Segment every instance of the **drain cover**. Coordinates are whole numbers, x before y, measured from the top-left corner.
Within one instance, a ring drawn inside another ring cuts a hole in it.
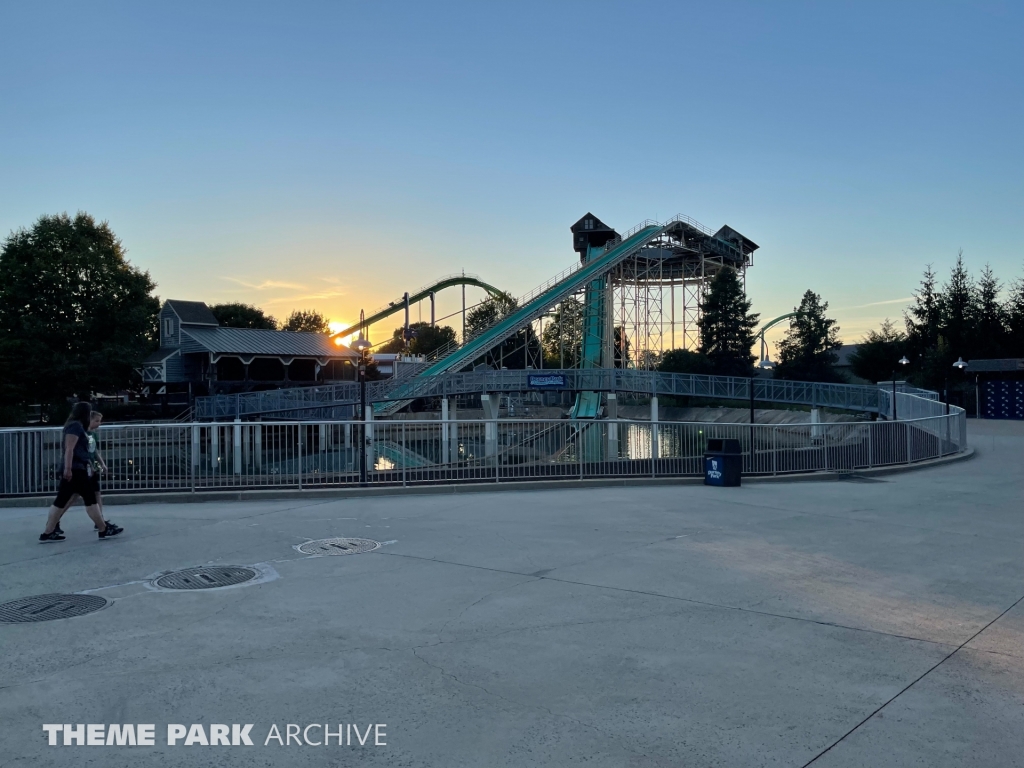
[[[257,577],[257,571],[251,568],[235,566],[201,566],[173,572],[159,577],[154,582],[157,587],[167,589],[188,590],[211,589],[236,585],[249,581]]]
[[[48,594],[24,598],[0,604],[0,623],[17,623],[46,621],[84,615],[101,609],[108,603],[105,598],[93,595],[63,594]]]
[[[296,547],[302,553],[312,555],[342,555],[357,554],[372,551],[380,547],[380,543],[373,540],[358,538],[331,538],[319,540],[310,541]]]

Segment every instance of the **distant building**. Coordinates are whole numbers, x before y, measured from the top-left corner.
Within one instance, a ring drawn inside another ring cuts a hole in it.
[[[203,302],[167,300],[160,311],[160,347],[144,360],[141,372],[144,385],[149,386],[151,395],[176,395],[171,401],[183,402],[196,395],[230,393],[355,379],[357,353],[348,347],[336,344],[326,334],[221,327],[207,305]]]
[[[983,418],[1000,419],[1024,419],[1024,358],[1006,358],[1002,359],[971,359],[963,373],[967,380],[973,379],[980,402],[979,412]]]
[[[857,351],[861,345],[859,344],[843,344],[836,352],[838,359],[834,367],[849,383],[856,384],[869,384],[873,383],[855,375],[852,370],[852,362],[851,358]]]

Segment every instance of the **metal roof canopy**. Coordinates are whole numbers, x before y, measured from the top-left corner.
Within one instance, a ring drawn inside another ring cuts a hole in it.
[[[359,356],[348,347],[334,343],[329,336],[320,333],[279,331],[220,327],[211,328],[184,327],[182,331],[184,338],[181,352],[208,352],[214,355],[261,356],[276,357],[353,359]]]

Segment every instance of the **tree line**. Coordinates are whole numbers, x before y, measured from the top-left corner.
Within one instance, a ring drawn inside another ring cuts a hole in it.
[[[919,386],[935,390],[943,388],[948,380],[958,375],[952,366],[959,359],[1024,358],[1024,276],[1005,286],[987,263],[976,279],[969,272],[960,251],[946,281],[941,283],[931,264],[927,265],[911,306],[903,314],[903,329],[887,318],[878,329],[870,331],[851,359],[852,369],[856,376],[875,382],[890,378],[894,372]],[[905,367],[895,362],[904,357],[909,361]]]

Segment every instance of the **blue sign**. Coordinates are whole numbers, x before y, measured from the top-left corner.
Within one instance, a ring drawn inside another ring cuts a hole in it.
[[[528,374],[528,386],[532,388],[543,389],[567,389],[566,376],[563,374]]]

